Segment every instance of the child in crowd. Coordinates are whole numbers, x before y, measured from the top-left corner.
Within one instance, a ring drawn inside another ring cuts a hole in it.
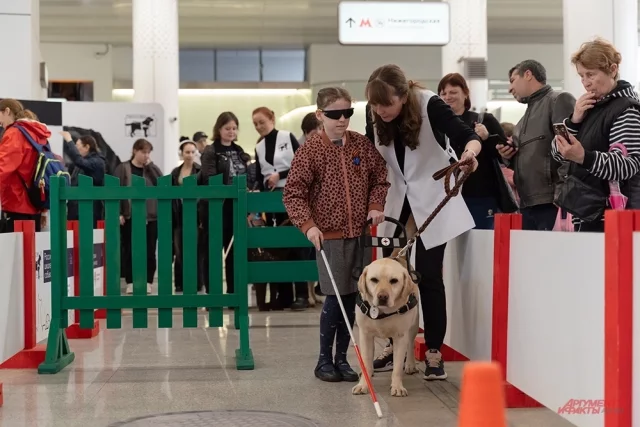
[[[364,266],[371,261],[371,250],[359,248],[358,239],[366,223],[370,218],[375,226],[384,220],[384,205],[388,188],[386,163],[373,144],[365,136],[347,129],[353,112],[351,95],[344,88],[333,87],[320,90],[317,96],[317,107],[316,116],[323,126],[323,131],[309,138],[297,151],[293,159],[283,195],[283,201],[292,223],[299,228],[314,245],[317,250],[324,249],[351,325],[355,322],[355,304],[357,292],[357,277],[353,278],[353,270],[364,255]],[[350,340],[348,329],[344,322],[338,301],[322,258],[318,254],[317,259],[321,290],[326,297],[320,320],[320,354],[314,375],[321,380],[331,382],[346,381],[355,382],[359,379],[346,360]],[[336,350],[334,358],[333,351],[334,338]]]

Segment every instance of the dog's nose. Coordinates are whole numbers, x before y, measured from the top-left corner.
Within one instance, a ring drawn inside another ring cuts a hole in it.
[[[389,297],[387,293],[382,292],[378,294],[378,299],[379,305],[386,305],[388,301]]]

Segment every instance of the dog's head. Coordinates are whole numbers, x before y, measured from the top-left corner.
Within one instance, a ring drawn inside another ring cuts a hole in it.
[[[388,311],[384,308],[393,309],[406,303],[411,293],[414,293],[417,286],[412,280],[405,266],[401,263],[395,260],[388,258],[384,258],[373,262],[364,269],[359,279],[358,286],[360,292],[363,298],[371,304],[375,306],[381,307],[383,312]]]
[[[143,122],[143,123],[148,125],[152,123],[155,120],[151,117],[147,117]]]

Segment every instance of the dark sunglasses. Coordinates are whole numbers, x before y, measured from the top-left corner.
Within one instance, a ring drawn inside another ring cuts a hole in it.
[[[354,108],[348,108],[350,109],[334,110],[322,110],[323,114],[327,117],[334,120],[338,120],[343,116],[347,119],[348,119],[353,116],[354,112]]]

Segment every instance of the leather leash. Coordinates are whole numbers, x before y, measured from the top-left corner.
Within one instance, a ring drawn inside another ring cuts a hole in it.
[[[465,159],[452,164],[449,166],[440,170],[433,174],[433,179],[437,181],[444,178],[444,184],[446,196],[445,197],[426,220],[416,233],[399,252],[394,259],[401,257],[414,245],[417,239],[421,235],[449,201],[454,197],[458,195],[463,184],[471,173],[469,172],[463,172],[460,166],[473,165],[473,159]],[[451,189],[451,178],[455,177],[455,185]]]

